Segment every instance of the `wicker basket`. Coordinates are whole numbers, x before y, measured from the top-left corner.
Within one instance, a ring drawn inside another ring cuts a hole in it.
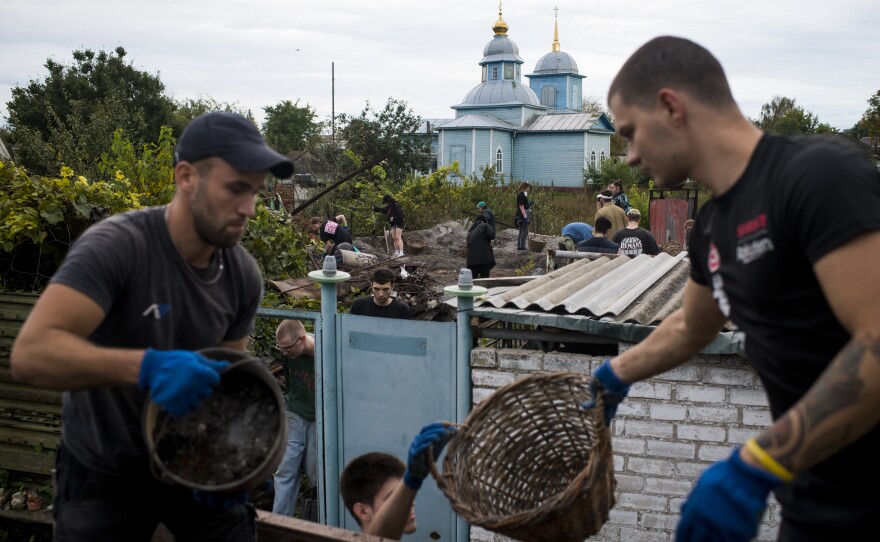
[[[427,244],[423,239],[416,238],[412,238],[405,241],[408,253],[414,255],[422,253],[425,249]]]
[[[609,431],[603,420],[604,407],[600,399],[596,408],[587,411],[578,405],[590,398],[589,377],[575,372],[529,376],[502,388],[474,409],[449,445],[441,474],[432,460],[431,470],[440,488],[450,501],[453,509],[468,523],[523,541],[578,542],[597,532],[608,518],[609,511],[615,503],[613,465]]]

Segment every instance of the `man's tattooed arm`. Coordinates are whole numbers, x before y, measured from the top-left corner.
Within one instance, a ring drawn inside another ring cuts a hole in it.
[[[794,473],[806,470],[846,447],[873,428],[880,420],[880,337],[865,335],[852,339],[836,357],[804,397],[776,421],[774,425],[755,438],[757,443],[784,467]]]

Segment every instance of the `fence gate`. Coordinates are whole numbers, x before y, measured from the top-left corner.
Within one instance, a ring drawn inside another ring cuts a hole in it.
[[[352,458],[371,451],[383,451],[397,456],[405,462],[410,443],[424,424],[440,420],[456,421],[456,323],[411,321],[339,314],[337,331],[338,359],[338,383],[339,473]],[[417,534],[403,539],[446,541],[456,541],[456,520],[448,501],[439,490],[433,480],[426,480],[416,499]],[[346,529],[359,530],[357,524],[345,509],[340,497],[339,506],[341,523]]]

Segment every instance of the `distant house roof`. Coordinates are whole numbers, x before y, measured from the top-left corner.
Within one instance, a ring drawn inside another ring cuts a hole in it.
[[[594,260],[582,259],[516,287],[492,288],[487,298],[477,304],[472,314],[485,318],[565,329],[614,338],[629,342],[638,342],[648,335],[653,328],[681,306],[684,288],[689,276],[690,264],[686,251],[674,257],[664,253],[655,256],[641,255],[635,258],[602,256]],[[743,355],[742,346],[730,332],[725,331],[703,353],[737,353]]]
[[[475,128],[513,130],[517,130],[517,127],[494,117],[481,115],[464,115],[464,116],[444,122],[439,128],[444,129],[466,129]]]

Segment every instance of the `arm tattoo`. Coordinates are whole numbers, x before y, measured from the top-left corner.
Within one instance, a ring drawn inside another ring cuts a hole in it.
[[[794,472],[803,471],[846,447],[876,425],[880,417],[880,340],[876,337],[865,336],[852,339],[836,357],[808,392],[771,427],[757,437],[757,443],[786,468]]]

